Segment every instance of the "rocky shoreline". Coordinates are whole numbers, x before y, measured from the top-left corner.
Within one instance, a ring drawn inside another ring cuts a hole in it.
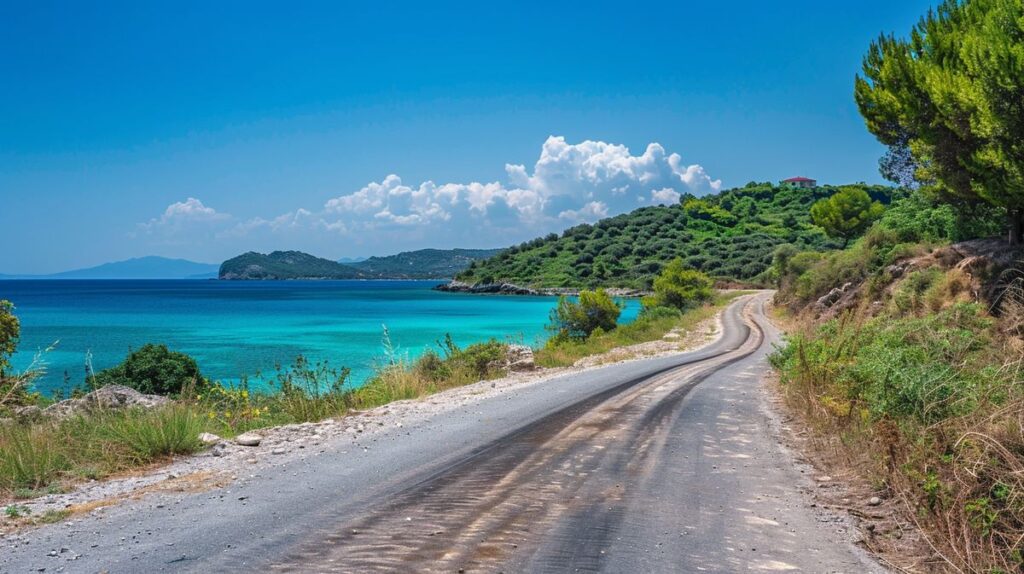
[[[478,294],[545,296],[579,295],[580,289],[573,288],[531,288],[505,282],[486,284],[472,284],[453,280],[448,283],[440,284],[432,289],[439,291]],[[639,298],[650,294],[650,292],[631,288],[606,288],[607,293],[614,297],[620,297]]]

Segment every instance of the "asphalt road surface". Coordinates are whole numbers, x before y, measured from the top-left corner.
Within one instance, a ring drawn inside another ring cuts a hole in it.
[[[850,542],[849,525],[812,507],[804,491],[812,485],[779,444],[760,382],[778,334],[762,313],[768,293],[740,298],[724,312],[722,337],[701,350],[669,357],[630,362],[567,375],[502,396],[484,400],[381,437],[366,451],[298,460],[212,492],[145,497],[65,525],[46,526],[29,534],[30,544],[0,548],[0,572],[402,572],[867,572],[884,571]],[[72,561],[62,559],[61,547],[79,557]]]

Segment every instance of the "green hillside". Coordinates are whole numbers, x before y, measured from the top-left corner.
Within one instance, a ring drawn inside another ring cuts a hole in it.
[[[825,250],[841,247],[841,242],[827,237],[822,229],[810,223],[810,205],[846,187],[862,188],[875,199],[889,204],[893,194],[893,188],[860,184],[840,187],[828,186],[805,189],[761,183],[751,183],[743,187],[700,198],[685,195],[678,205],[642,208],[629,213],[568,229],[560,235],[552,234],[510,248],[490,259],[473,264],[456,278],[469,283],[509,282],[529,287],[584,287],[605,286],[646,288],[665,263],[680,256],[687,265],[721,279],[752,280],[769,268],[776,245],[790,243],[803,250]]]
[[[489,258],[500,253],[501,249],[458,249],[425,249],[401,253],[389,256],[373,257],[361,262],[348,263],[348,265],[375,277],[394,279],[444,279],[451,278],[468,267],[475,261]]]
[[[249,252],[225,261],[220,268],[219,279],[240,280],[308,279],[353,279],[366,278],[366,274],[354,268],[326,259],[296,251],[275,251],[269,254]]]

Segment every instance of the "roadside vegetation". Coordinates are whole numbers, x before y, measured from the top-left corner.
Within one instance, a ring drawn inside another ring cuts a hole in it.
[[[890,149],[880,163],[882,174],[907,189],[882,213],[871,214],[860,198],[858,208],[835,210],[839,226],[817,208],[811,214],[824,228],[854,226],[865,213],[877,221],[845,249],[824,253],[784,246],[776,248],[770,273],[780,286],[776,300],[793,326],[786,346],[773,355],[786,401],[853,469],[877,487],[879,495],[896,499],[923,534],[934,559],[912,567],[938,571],[1006,573],[1024,571],[1024,252],[1024,156],[1020,154],[1024,120],[1020,99],[1024,79],[1022,3],[999,0],[947,1],[923,18],[908,40],[885,35],[870,46],[854,96],[870,131]],[[900,532],[869,532],[869,547],[899,547]]]
[[[643,307],[636,320],[624,325],[618,325],[617,320],[621,311],[614,300],[603,290],[582,291],[577,298],[562,297],[552,313],[548,328],[553,334],[542,349],[535,353],[537,364],[547,367],[570,366],[585,357],[605,353],[617,348],[661,339],[672,330],[689,331],[701,322],[713,316],[728,302],[742,293],[738,292],[716,295],[712,287],[713,280],[702,273],[685,267],[681,259],[676,259],[668,264],[663,271],[654,281],[654,293],[643,299]]]

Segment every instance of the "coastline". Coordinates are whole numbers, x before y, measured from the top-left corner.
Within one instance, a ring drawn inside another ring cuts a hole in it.
[[[482,295],[509,295],[532,296],[577,296],[582,289],[576,288],[536,288],[526,287],[506,282],[487,284],[471,284],[455,280],[452,280],[432,288],[437,291],[462,293]],[[637,289],[612,287],[604,289],[611,297],[632,298],[639,298],[651,294],[651,292]]]
[[[714,342],[722,332],[722,308],[689,330],[673,329],[660,339],[617,348],[605,353],[584,357],[571,366],[542,368],[523,372],[514,372],[498,379],[484,380],[414,399],[401,400],[363,411],[353,411],[343,416],[320,421],[261,428],[257,432],[264,437],[259,447],[240,446],[231,441],[222,441],[218,448],[174,459],[167,464],[151,466],[115,477],[73,486],[70,492],[48,495],[18,502],[19,506],[29,509],[31,516],[41,516],[49,512],[68,512],[68,525],[80,516],[153,494],[210,490],[229,487],[241,477],[290,462],[328,454],[341,456],[370,449],[373,442],[392,433],[404,433],[403,428],[414,423],[432,420],[443,421],[449,414],[485,400],[539,384],[564,375],[596,370],[604,367],[698,350]],[[38,526],[0,517],[0,533],[8,534]]]

